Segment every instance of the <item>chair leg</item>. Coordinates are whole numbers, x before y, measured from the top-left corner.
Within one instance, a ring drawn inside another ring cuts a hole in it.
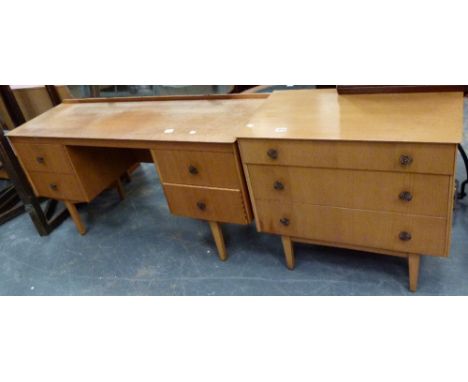
[[[226,249],[222,231],[221,228],[220,223],[211,221],[209,223],[214,240],[218,251],[218,255],[221,261],[225,261],[228,257]]]
[[[75,204],[71,202],[65,201],[66,208],[67,208],[73,220],[78,231],[83,236],[86,232],[86,228],[82,221],[78,212]]]
[[[465,166],[466,174],[467,179],[460,184],[460,191],[458,195],[458,199],[462,199],[467,195],[465,191],[465,187],[467,186],[468,182],[468,157],[464,149],[461,144],[458,144],[458,149],[460,153]]]

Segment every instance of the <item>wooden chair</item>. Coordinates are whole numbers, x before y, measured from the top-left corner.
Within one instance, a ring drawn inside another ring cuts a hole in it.
[[[65,219],[68,215],[68,211],[64,209],[60,212],[56,213],[57,202],[53,200],[48,201],[44,210],[41,208],[41,200],[36,198],[27,178],[22,169],[4,133],[8,128],[5,122],[0,117],[0,152],[1,170],[0,175],[2,175],[10,181],[8,185],[0,191],[0,224],[7,222],[27,210],[40,236],[47,235]],[[25,122],[25,118],[17,102],[12,90],[9,86],[0,85],[0,94],[9,116],[16,127]],[[48,87],[52,103],[60,101],[56,90]]]

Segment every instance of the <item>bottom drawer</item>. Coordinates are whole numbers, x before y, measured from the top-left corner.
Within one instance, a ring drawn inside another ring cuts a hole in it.
[[[200,219],[230,223],[246,224],[250,223],[247,218],[240,190],[233,190],[192,186],[164,184],[164,190],[170,210],[173,214]]]
[[[377,212],[295,203],[279,203],[270,201],[256,200],[256,207],[258,218],[259,230],[291,237],[327,242],[333,244],[359,246],[403,253],[413,253],[437,256],[447,256],[447,221],[443,218],[399,214],[395,213]]]
[[[83,195],[81,187],[77,178],[73,175],[36,172],[30,172],[29,176],[38,195],[39,196],[72,201],[85,201],[86,199]]]

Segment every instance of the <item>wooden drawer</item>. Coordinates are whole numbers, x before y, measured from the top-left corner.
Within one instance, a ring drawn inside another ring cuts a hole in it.
[[[291,237],[313,240],[339,246],[354,246],[406,253],[413,253],[438,256],[447,256],[448,252],[446,243],[447,237],[447,219],[441,218],[347,209],[296,203],[286,203],[258,200],[256,205],[259,230]],[[403,231],[411,234],[411,240],[402,240],[399,236]]]
[[[406,173],[350,170],[338,170],[297,167],[255,165],[248,165],[248,171],[254,199],[277,200],[275,201],[308,203],[318,205],[370,210],[395,212],[444,217],[448,216],[449,198],[453,197],[453,185],[449,176]]]
[[[78,202],[79,201],[86,201],[79,180],[73,175],[58,174],[39,172],[29,172],[29,177],[32,182],[38,196],[47,197],[58,199]]]
[[[438,174],[451,175],[454,171],[454,164],[456,149],[456,145],[446,144],[379,143],[365,142],[304,141],[266,140],[249,140],[243,139],[239,141],[242,161],[249,164],[268,164],[323,168],[355,169]]]
[[[226,152],[205,151],[191,150],[153,150],[152,152],[158,167],[161,179],[165,183],[184,184],[188,185],[207,186],[234,189],[240,189],[240,184],[239,163],[235,163],[240,160],[235,155],[232,145],[228,145]]]
[[[244,224],[251,223],[248,219],[240,190],[232,190],[190,186],[168,185],[164,183],[164,189],[168,204],[171,212],[175,214],[200,219],[220,222]]]
[[[14,143],[14,148],[18,155],[23,166],[29,171],[38,171],[59,173],[70,174],[74,173],[69,157],[64,146],[53,144],[46,144]]]

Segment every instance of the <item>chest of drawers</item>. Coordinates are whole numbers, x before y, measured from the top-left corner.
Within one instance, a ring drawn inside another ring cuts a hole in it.
[[[428,101],[427,95],[413,95],[404,97],[392,95],[356,96],[338,96],[333,92],[276,92],[253,117],[240,134],[239,145],[253,206],[258,231],[281,235],[287,267],[293,269],[295,264],[293,242],[301,242],[347,248],[408,258],[410,289],[416,290],[421,255],[448,257],[449,253],[453,203],[456,145],[461,128],[462,99],[460,94],[451,96],[432,95],[436,110],[424,109],[422,103]],[[445,128],[446,136],[440,133]]]

